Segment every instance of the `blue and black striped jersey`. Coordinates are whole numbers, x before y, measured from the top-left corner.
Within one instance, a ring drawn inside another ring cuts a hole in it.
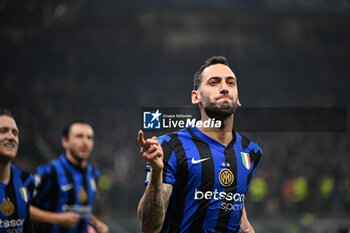
[[[172,233],[183,232],[195,233],[202,232],[215,232],[219,233],[230,232],[239,232],[240,220],[246,194],[253,176],[262,157],[262,152],[258,145],[244,136],[237,133],[233,133],[234,137],[232,141],[226,146],[209,137],[194,127],[190,127],[158,138],[164,152],[164,163],[163,182],[168,183],[173,185],[173,192],[171,196],[164,223],[161,232],[168,232]]]
[[[32,175],[23,171],[11,164],[11,174],[9,183],[6,185],[0,182],[0,202],[1,200],[0,209],[0,232],[19,232],[17,233],[26,232],[32,232],[31,224],[29,216],[29,208],[31,197],[34,187],[34,179]]]
[[[96,183],[100,172],[88,164],[85,169],[76,166],[69,162],[65,156],[61,155],[58,159],[54,160],[49,164],[38,167],[35,176],[35,185],[36,187],[34,192],[33,205],[41,209],[59,213],[70,211],[77,213],[81,215],[81,220],[74,228],[68,229],[58,225],[46,224],[39,224],[39,232],[52,232],[81,233],[85,232],[89,221],[89,217],[92,211],[92,206],[96,192]]]

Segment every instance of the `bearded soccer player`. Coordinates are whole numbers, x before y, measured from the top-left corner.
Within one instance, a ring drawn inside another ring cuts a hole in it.
[[[235,75],[229,67],[225,57],[210,57],[194,76],[194,89],[192,93],[192,103],[199,105],[202,122],[213,118],[221,120],[221,127],[212,128],[189,127],[158,138],[154,137],[144,140],[143,132],[139,131],[138,138],[142,154],[147,160],[151,168],[148,184],[138,206],[138,214],[141,228],[143,232],[166,232],[171,233],[184,232],[195,233],[206,232],[221,233],[228,232],[255,233],[248,219],[244,205],[245,196],[250,185],[251,180],[262,157],[262,152],[258,145],[246,137],[233,130],[234,114],[236,108],[240,105],[238,97],[237,80]]]
[[[32,175],[23,171],[16,167],[11,163],[17,153],[19,142],[19,132],[15,120],[9,111],[3,109],[0,113],[0,202],[1,200],[0,209],[0,232],[16,232],[20,233],[25,232],[32,232],[31,222],[29,216],[29,204],[31,200],[31,196],[34,186],[34,179]]]
[[[54,160],[48,165],[43,165],[37,168],[35,179],[36,186],[34,194],[33,202],[30,208],[31,216],[32,220],[39,222],[39,232],[46,232],[59,233],[63,232],[72,233],[85,233],[91,225],[97,233],[104,233],[108,232],[108,226],[91,214],[96,191],[96,184],[99,172],[88,163],[88,159],[92,151],[94,143],[94,136],[92,127],[84,121],[74,121],[67,125],[63,131],[62,144],[65,149],[65,154]]]

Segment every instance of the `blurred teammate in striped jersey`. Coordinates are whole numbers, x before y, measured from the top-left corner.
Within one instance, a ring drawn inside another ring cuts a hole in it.
[[[39,225],[40,232],[61,233],[61,232],[70,233],[86,233],[89,225],[99,233],[104,233],[108,232],[108,226],[96,218],[92,213],[92,208],[97,190],[96,185],[100,173],[88,163],[88,159],[92,151],[94,143],[94,135],[92,127],[84,121],[74,121],[68,124],[63,131],[62,144],[65,150],[65,154],[62,154],[58,159],[54,160],[49,164],[38,167],[36,172],[35,179],[36,186],[32,205],[30,210],[32,219],[41,223]]]

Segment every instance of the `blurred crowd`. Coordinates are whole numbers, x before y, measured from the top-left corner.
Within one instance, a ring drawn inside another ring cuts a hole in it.
[[[36,166],[62,154],[60,143],[61,131],[68,121],[80,118],[87,119],[94,128],[96,145],[91,161],[104,175],[101,182],[103,202],[100,208],[107,213],[136,213],[137,203],[144,190],[145,162],[141,157],[136,139],[137,132],[141,127],[141,108],[158,106],[167,107],[190,106],[190,92],[192,88],[192,76],[200,64],[208,57],[214,55],[223,55],[227,57],[238,79],[240,101],[245,106],[302,107],[349,107],[349,74],[348,62],[350,31],[350,15],[321,15],[316,13],[302,14],[292,13],[284,14],[244,10],[191,10],[126,7],[103,4],[96,6],[49,2],[45,4],[39,1],[18,9],[10,1],[1,10],[6,21],[1,21],[1,67],[0,107],[6,107],[13,111],[19,123],[21,144],[15,163],[33,173]],[[248,196],[248,210],[257,215],[296,215],[306,212],[323,215],[350,215],[350,154],[349,131],[337,133],[309,133],[301,132],[287,133],[246,133],[260,145],[264,153],[263,161],[254,181],[256,185]]]

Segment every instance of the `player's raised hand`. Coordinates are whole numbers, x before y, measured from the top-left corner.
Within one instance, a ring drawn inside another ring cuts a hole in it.
[[[69,228],[73,227],[78,223],[80,219],[80,215],[76,214],[78,213],[70,212],[64,212],[59,214],[57,219],[56,220],[58,225]]]
[[[146,140],[144,138],[144,134],[142,130],[141,129],[138,133],[138,140],[141,148],[140,151],[145,159],[149,162],[153,170],[159,170],[163,169],[164,166],[163,161],[163,151],[156,137],[153,137]]]

